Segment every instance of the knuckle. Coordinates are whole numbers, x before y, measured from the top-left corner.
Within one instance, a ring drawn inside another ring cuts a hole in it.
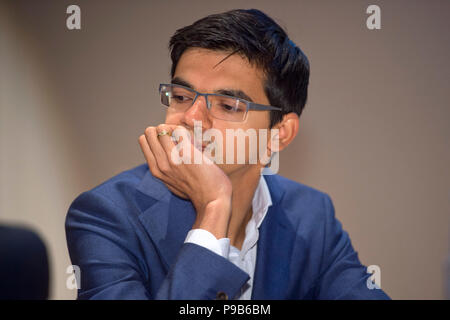
[[[161,173],[153,163],[149,163],[149,167],[150,171],[154,177],[160,178],[161,174]]]
[[[156,131],[159,132],[165,129],[165,128],[164,124],[161,124],[156,127]]]
[[[166,174],[166,173],[170,172],[170,166],[167,164],[163,164],[159,166],[159,168],[161,172]]]

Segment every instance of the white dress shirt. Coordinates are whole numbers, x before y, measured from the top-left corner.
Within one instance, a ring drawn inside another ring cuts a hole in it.
[[[247,224],[245,231],[245,238],[242,246],[242,250],[240,250],[230,244],[230,238],[224,238],[218,239],[211,233],[203,229],[193,229],[188,232],[185,242],[194,243],[204,247],[224,257],[249,274],[250,278],[246,285],[242,287],[240,295],[237,297],[241,300],[250,300],[251,296],[253,280],[256,262],[257,244],[259,236],[259,228],[269,208],[272,204],[271,196],[263,175],[261,175],[260,180],[256,189],[252,202],[252,209],[253,213],[251,218]]]

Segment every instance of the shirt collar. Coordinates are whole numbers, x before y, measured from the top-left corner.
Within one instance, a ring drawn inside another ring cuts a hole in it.
[[[259,228],[267,212],[269,207],[272,205],[272,201],[269,189],[263,175],[261,175],[257,188],[256,188],[252,202],[252,208],[253,214],[251,219],[255,221],[256,228]]]
[[[231,246],[230,247],[231,252],[235,251],[237,253],[239,252],[239,256],[242,260],[246,256],[248,251],[257,243],[258,239],[258,229],[263,221],[268,211],[268,208],[272,205],[272,201],[270,192],[263,175],[261,175],[257,188],[256,188],[252,202],[252,216],[247,224],[245,238],[242,247],[241,251]]]

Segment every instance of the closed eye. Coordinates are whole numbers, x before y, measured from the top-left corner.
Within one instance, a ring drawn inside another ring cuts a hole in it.
[[[172,98],[173,99],[178,103],[185,103],[192,99],[190,98],[185,96],[179,95],[173,95]]]
[[[232,106],[224,104],[220,104],[220,106],[224,111],[231,112],[242,112],[241,108],[236,108]]]

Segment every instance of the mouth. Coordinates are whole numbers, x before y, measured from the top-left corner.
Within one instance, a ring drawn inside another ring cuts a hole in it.
[[[207,147],[212,143],[212,141],[208,141],[208,142],[202,144],[202,152],[204,152]]]
[[[195,141],[194,136],[192,133],[190,136],[191,137],[191,141],[192,145],[198,149],[200,151],[204,152],[204,151],[212,142],[213,141]],[[201,144],[199,143],[201,142]]]

